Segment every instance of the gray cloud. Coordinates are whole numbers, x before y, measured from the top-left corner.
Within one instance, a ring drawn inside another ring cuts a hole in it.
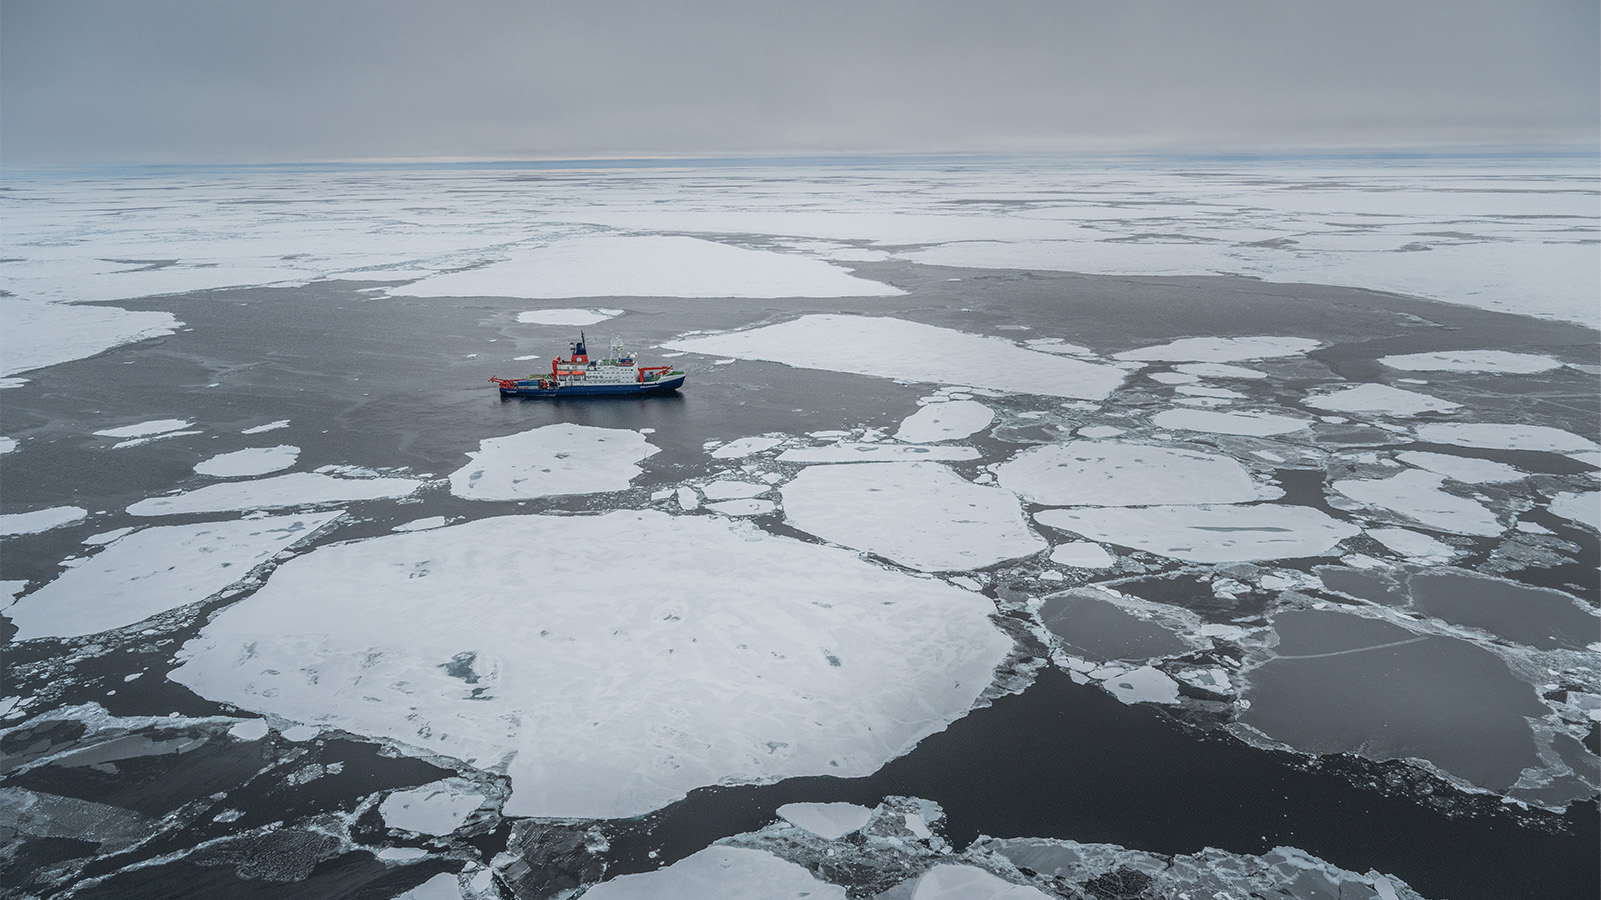
[[[1106,0],[1067,2],[720,2],[422,3],[409,0],[284,0],[249,4],[194,0],[4,0],[0,5],[0,160],[9,163],[280,161],[352,158],[1119,149],[1253,149],[1594,141],[1601,126],[1601,14],[1593,0],[1415,2],[1255,0]]]

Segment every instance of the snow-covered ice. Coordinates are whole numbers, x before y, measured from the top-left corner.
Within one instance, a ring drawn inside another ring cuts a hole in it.
[[[135,516],[156,516],[334,504],[372,499],[402,497],[413,493],[424,485],[421,480],[399,477],[347,478],[318,473],[293,473],[259,480],[220,483],[169,496],[148,498],[132,504],[127,511]]]
[[[1444,412],[1461,408],[1460,404],[1424,394],[1375,383],[1366,383],[1307,397],[1304,402],[1308,406],[1323,410],[1339,412],[1373,412],[1396,417],[1409,417],[1429,412]]]
[[[281,565],[264,587],[217,615],[183,651],[171,678],[212,699],[302,722],[324,722],[486,766],[505,764],[514,789],[504,811],[509,815],[577,818],[635,816],[659,807],[698,786],[805,775],[863,776],[970,709],[1013,644],[989,622],[994,606],[984,596],[860,561],[853,552],[773,536],[725,519],[625,510],[597,516],[511,516],[321,548]],[[539,547],[540,554],[501,551],[503,547]]]
[[[460,497],[477,500],[517,500],[554,495],[591,493],[625,490],[643,470],[636,464],[659,451],[638,431],[559,423],[503,437],[483,439],[478,452],[468,452],[470,462],[450,475],[451,492]]]
[[[733,499],[721,501],[710,501],[704,504],[705,508],[719,514],[738,517],[743,516],[754,516],[771,514],[776,511],[776,505],[772,500],[764,499]]]
[[[1235,338],[1213,337],[1195,337],[1179,339],[1168,343],[1135,349],[1114,354],[1114,358],[1128,361],[1224,363],[1303,355],[1321,346],[1321,342],[1313,339],[1278,336],[1253,336]]]
[[[583,894],[589,900],[760,900],[847,900],[844,888],[816,879],[806,868],[763,851],[731,846],[714,845],[656,871],[620,876],[592,887]]]
[[[95,435],[116,438],[131,438],[144,437],[166,433],[188,428],[194,423],[184,419],[160,419],[94,432]]]
[[[1049,558],[1056,564],[1075,568],[1096,569],[1112,567],[1116,562],[1116,557],[1099,544],[1085,541],[1071,541],[1054,546]]]
[[[1154,667],[1143,666],[1106,679],[1101,685],[1122,703],[1129,704],[1144,702],[1159,703],[1175,703],[1178,699],[1178,685],[1173,679]]]
[[[37,533],[79,522],[87,518],[87,510],[73,506],[61,506],[27,512],[0,515],[0,536],[5,536]]]
[[[503,259],[468,270],[431,275],[408,285],[389,288],[391,295],[424,297],[493,296],[545,299],[636,296],[694,298],[719,297],[766,298],[895,296],[904,292],[892,286],[855,277],[846,270],[823,261],[781,253],[742,248],[691,237],[650,235],[597,235],[559,240],[542,247],[516,248],[502,252]]]
[[[925,872],[914,881],[910,893],[901,895],[910,900],[1051,900],[1051,896],[1034,887],[1009,882],[983,869],[971,865],[946,863],[937,865]]]
[[[936,384],[958,383],[1009,392],[1094,400],[1103,399],[1125,379],[1123,369],[1025,349],[1010,342],[895,318],[831,314],[803,316],[788,322],[742,331],[676,340],[663,345],[669,349],[777,362],[792,366]]]
[[[1454,558],[1459,552],[1453,547],[1427,535],[1403,528],[1388,527],[1368,529],[1366,533],[1393,552],[1409,558],[1426,562],[1443,562]]]
[[[833,542],[878,554],[908,567],[926,571],[970,570],[1045,550],[1046,543],[1029,529],[1014,493],[966,481],[949,468],[933,462],[845,464],[807,468],[781,489],[787,522],[794,527]]]
[[[716,480],[701,485],[701,491],[708,500],[722,500],[751,498],[756,497],[771,490],[771,485],[764,483],[756,483],[734,480]]]
[[[23,597],[4,612],[18,628],[18,641],[44,637],[77,637],[129,625],[164,611],[200,601],[247,577],[252,570],[339,517],[336,512],[146,528],[120,539],[78,566],[69,569],[43,587]]]
[[[291,424],[291,420],[284,419],[244,429],[240,433],[243,435],[252,435],[285,428]]]
[[[980,454],[976,448],[960,446],[940,446],[904,445],[877,443],[842,442],[816,447],[795,448],[783,451],[777,458],[780,462],[801,463],[833,463],[923,461],[963,461],[977,459]]]
[[[973,400],[954,400],[941,403],[933,403],[923,407],[903,421],[895,434],[897,439],[911,443],[924,443],[963,439],[988,427],[994,419],[994,412],[988,407]]]
[[[1601,531],[1601,492],[1593,491],[1584,492],[1565,492],[1557,494],[1552,498],[1548,508],[1554,514],[1570,521],[1588,526],[1594,530]]]
[[[1177,372],[1205,378],[1224,379],[1263,380],[1268,377],[1266,373],[1255,369],[1221,363],[1183,363],[1174,367]]]
[[[220,477],[241,477],[262,475],[288,468],[294,464],[300,454],[300,448],[289,445],[280,445],[272,447],[244,449],[214,456],[196,465],[193,470],[198,474]]]
[[[228,732],[230,736],[243,741],[255,741],[265,737],[269,732],[269,726],[265,719],[252,718],[241,721],[230,728]]]
[[[1442,475],[1451,480],[1467,484],[1482,484],[1510,482],[1526,478],[1528,474],[1510,465],[1489,460],[1423,451],[1404,451],[1397,454],[1397,459],[1409,465]]]
[[[1000,485],[1035,503],[1053,506],[1134,506],[1164,504],[1240,503],[1280,497],[1283,491],[1258,485],[1243,466],[1231,458],[1199,451],[1120,442],[1075,440],[1066,443],[1037,446],[1023,451],[994,470]]]
[[[1588,439],[1554,427],[1534,425],[1477,423],[1437,423],[1421,425],[1415,430],[1418,438],[1426,442],[1487,449],[1544,451],[1567,454],[1589,453],[1601,450],[1601,446]]]
[[[1463,350],[1392,355],[1379,358],[1380,363],[1391,368],[1406,371],[1436,371],[1478,373],[1533,374],[1554,370],[1563,366],[1561,362],[1543,355],[1494,350]]]
[[[855,804],[843,802],[798,802],[781,805],[776,812],[780,817],[799,827],[828,840],[836,840],[865,826],[873,814],[873,809]]]
[[[555,308],[525,311],[518,314],[517,319],[518,324],[532,324],[566,326],[585,326],[595,324],[623,314],[624,310],[612,308]]]
[[[1420,470],[1410,469],[1385,479],[1346,479],[1333,481],[1330,486],[1334,491],[1364,505],[1389,510],[1434,529],[1457,534],[1485,536],[1497,536],[1504,530],[1495,513],[1474,500],[1447,493],[1441,489],[1445,476]]]
[[[0,296],[0,320],[6,324],[0,331],[0,376],[8,376],[92,356],[113,347],[174,333],[183,324],[170,313],[154,311],[131,311],[114,307],[77,305],[39,301],[12,296]]]
[[[1033,517],[1043,525],[1098,541],[1198,563],[1225,563],[1329,555],[1341,541],[1360,532],[1357,527],[1308,507],[1267,503],[1244,506],[1155,506],[1139,508],[1083,508],[1042,510]]]
[[[379,811],[387,827],[436,836],[448,835],[457,829],[487,798],[471,782],[460,779],[448,779],[418,787],[392,793],[383,800],[379,807]]]
[[[1294,432],[1307,428],[1312,423],[1308,420],[1263,412],[1222,412],[1198,409],[1169,409],[1152,416],[1152,422],[1160,428],[1245,436],[1269,436]]]
[[[14,451],[18,443],[15,439],[7,437],[0,437],[0,456]]]
[[[734,440],[716,448],[710,455],[716,459],[729,459],[742,458],[768,450],[782,443],[782,439],[770,437],[754,436]]]

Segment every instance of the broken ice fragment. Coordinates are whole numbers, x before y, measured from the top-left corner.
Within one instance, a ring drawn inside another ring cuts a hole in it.
[[[1494,536],[1501,534],[1504,529],[1494,513],[1475,501],[1444,492],[1440,487],[1444,480],[1443,476],[1417,470],[1407,470],[1389,478],[1370,480],[1351,479],[1335,481],[1330,485],[1333,490],[1362,504],[1389,510],[1441,531],[1467,535]]]
[[[474,500],[516,500],[549,496],[626,490],[642,470],[637,463],[660,451],[636,431],[560,423],[511,435],[481,440],[479,451],[467,453],[472,462],[450,474],[451,493]]]
[[[1548,507],[1552,513],[1570,521],[1587,526],[1593,530],[1601,531],[1601,492],[1593,491],[1584,492],[1566,492],[1555,495],[1551,500]]]
[[[1495,350],[1462,350],[1407,354],[1386,356],[1379,359],[1380,363],[1391,368],[1408,371],[1440,371],[1486,373],[1535,374],[1561,367],[1562,363],[1547,356]]]
[[[741,458],[770,449],[781,443],[781,439],[768,437],[748,437],[732,441],[712,451],[711,456],[717,459],[728,459]]]
[[[817,879],[803,867],[763,851],[723,845],[714,845],[656,871],[620,876],[596,885],[583,894],[587,900],[784,900],[847,900],[844,888]]]
[[[1373,412],[1398,417],[1408,417],[1427,412],[1442,412],[1460,408],[1461,404],[1414,392],[1374,383],[1369,383],[1347,387],[1333,392],[1311,396],[1304,401],[1305,405],[1319,409],[1343,412]]]
[[[1279,497],[1282,491],[1257,485],[1245,468],[1231,458],[1204,452],[1120,442],[1074,441],[1028,448],[994,469],[1000,485],[1034,502],[1054,506],[1134,506],[1156,504],[1239,503]]]
[[[1222,363],[1302,355],[1321,346],[1321,342],[1313,339],[1275,336],[1254,336],[1235,338],[1211,337],[1195,337],[1176,340],[1165,344],[1129,350],[1114,355],[1115,359],[1138,361],[1174,361]]]
[[[1162,428],[1246,436],[1269,436],[1303,430],[1312,423],[1308,420],[1262,412],[1221,412],[1199,409],[1168,409],[1152,417],[1152,423]]]
[[[366,478],[342,478],[324,474],[302,472],[249,481],[220,483],[170,496],[149,498],[132,504],[127,511],[135,516],[158,516],[333,504],[364,500],[407,496],[422,487],[422,480],[396,477]]]
[[[1457,549],[1426,535],[1406,529],[1390,527],[1368,529],[1367,534],[1392,551],[1402,556],[1423,561],[1438,562],[1450,560],[1459,553]]]
[[[873,811],[866,807],[844,802],[804,802],[786,804],[777,808],[778,815],[793,824],[828,840],[836,840],[863,827],[872,816]]]
[[[1514,481],[1527,477],[1527,473],[1505,464],[1489,460],[1440,453],[1419,451],[1406,451],[1396,454],[1399,460],[1409,465],[1442,475],[1451,480],[1469,484],[1500,483]]]
[[[456,830],[486,799],[471,782],[460,779],[448,779],[415,788],[391,793],[378,807],[386,827],[437,836],[448,835]]]
[[[300,448],[290,445],[281,445],[267,448],[252,448],[216,455],[196,465],[193,470],[198,474],[219,477],[241,477],[262,475],[287,468],[294,464],[300,452]]]
[[[1034,515],[1041,524],[1098,541],[1199,563],[1219,563],[1328,555],[1343,540],[1360,532],[1356,526],[1330,517],[1316,509],[1292,505],[1258,504],[1247,506],[1157,506],[1138,508],[1083,508],[1043,510]]]
[[[71,506],[62,506],[26,512],[0,515],[0,536],[6,536],[38,533],[82,521],[87,517],[87,509]]]
[[[1515,450],[1531,450],[1571,454],[1599,451],[1601,446],[1586,438],[1549,426],[1513,424],[1465,423],[1439,423],[1419,426],[1416,432],[1420,440],[1433,443],[1490,449]]]
[[[1075,568],[1096,569],[1110,567],[1116,563],[1116,557],[1099,544],[1085,541],[1072,541],[1057,545],[1053,549],[1050,557],[1053,563]]]
[[[954,400],[948,402],[926,406],[903,421],[896,433],[897,439],[910,443],[924,443],[962,439],[987,428],[994,419],[994,412],[988,407],[973,400]]]

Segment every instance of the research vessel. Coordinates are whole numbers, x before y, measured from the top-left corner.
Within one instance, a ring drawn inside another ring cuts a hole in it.
[[[624,396],[656,394],[676,391],[685,383],[686,373],[669,366],[641,366],[633,353],[614,340],[607,357],[595,360],[589,358],[585,337],[582,331],[579,340],[570,343],[569,355],[552,359],[550,372],[531,375],[525,378],[491,378],[490,382],[496,384],[502,397],[531,397]]]

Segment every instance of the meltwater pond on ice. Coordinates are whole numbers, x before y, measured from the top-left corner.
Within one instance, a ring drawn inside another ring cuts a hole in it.
[[[503,811],[516,816],[606,818],[647,813],[702,785],[763,781],[799,775],[864,776],[970,710],[1013,645],[991,622],[992,602],[978,594],[863,562],[853,552],[777,537],[721,519],[625,510],[597,516],[510,516],[320,548],[282,566],[262,589],[219,614],[184,649],[171,678],[210,698],[305,723],[325,724],[489,767],[505,765],[514,790]]]

